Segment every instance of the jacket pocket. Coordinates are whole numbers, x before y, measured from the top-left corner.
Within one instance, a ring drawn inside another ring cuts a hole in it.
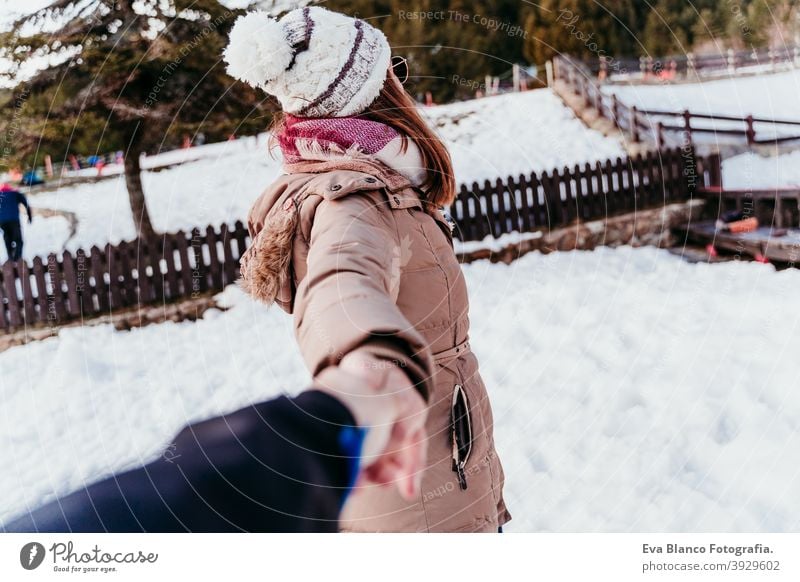
[[[469,405],[466,394],[461,384],[455,384],[453,392],[451,407],[451,424],[450,431],[452,454],[452,470],[457,474],[460,488],[465,491],[467,487],[465,468],[471,454],[473,442],[472,425],[470,416]]]

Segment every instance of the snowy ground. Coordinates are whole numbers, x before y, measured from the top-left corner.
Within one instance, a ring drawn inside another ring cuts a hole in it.
[[[718,114],[740,116],[751,115],[773,119],[791,119],[800,120],[800,111],[797,104],[797,96],[800,91],[800,69],[785,72],[743,77],[737,77],[700,83],[640,85],[606,85],[603,90],[609,93],[615,93],[627,104],[646,109],[677,111],[688,109],[694,113]]]
[[[622,145],[617,140],[604,137],[598,132],[587,129],[550,89],[541,89],[522,93],[512,93],[424,109],[424,115],[448,145],[454,162],[457,181],[461,183],[514,176],[593,161],[624,156]]]
[[[424,111],[451,149],[458,182],[498,178],[624,155],[620,143],[586,128],[551,91],[544,89],[428,108]],[[267,137],[266,133],[258,138],[249,138],[146,157],[145,166],[174,163],[193,155],[201,159],[156,172],[144,172],[143,179],[150,212],[156,229],[166,232],[244,219],[252,202],[280,171],[280,160],[271,158],[267,151]],[[72,211],[78,215],[77,235],[67,241],[67,231],[55,218],[36,221],[31,230],[26,229],[25,258],[65,249],[69,250],[132,239],[135,233],[123,178],[119,176],[94,183],[65,187],[56,191],[30,197],[32,206]]]
[[[528,256],[509,266],[482,261],[464,267],[472,298],[472,342],[494,401],[497,445],[505,466],[512,531],[787,531],[800,529],[800,403],[796,355],[800,349],[796,297],[800,271],[775,272],[772,267],[754,263],[690,264],[661,250],[625,248]],[[294,391],[308,380],[292,338],[290,318],[277,309],[265,310],[230,288],[223,296],[234,307],[225,313],[213,310],[197,323],[155,325],[129,332],[116,332],[108,326],[64,329],[59,337],[0,353],[0,522],[38,503],[115,471],[152,459],[185,422],[229,411],[284,390]]]
[[[800,68],[784,72],[742,77],[736,77],[699,83],[638,85],[607,85],[602,88],[604,92],[617,95],[625,104],[647,110],[678,112],[688,110],[696,114],[708,114],[732,116],[742,118],[751,115],[757,118],[800,121],[800,110],[797,105],[797,95],[800,90]],[[800,125],[789,125],[758,122],[754,126],[757,139],[768,139],[775,136],[800,136]],[[693,127],[723,130],[729,129],[744,130],[746,125],[741,121],[707,120],[694,118],[691,122]],[[722,134],[696,133],[694,139],[700,142],[724,142],[733,138],[741,141],[742,137],[731,138]],[[674,117],[653,116],[652,122],[661,121],[669,125],[682,125],[682,120]],[[678,140],[673,132],[667,136]]]
[[[762,156],[752,152],[739,155],[723,161],[723,186],[733,189],[784,187],[800,187],[800,150],[796,150],[789,153],[777,156]]]

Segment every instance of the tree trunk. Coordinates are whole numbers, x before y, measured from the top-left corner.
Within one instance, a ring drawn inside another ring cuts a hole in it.
[[[140,160],[141,152],[133,149],[130,149],[125,156],[124,166],[126,183],[131,210],[138,235],[141,238],[152,238],[155,233],[150,219],[142,186]]]

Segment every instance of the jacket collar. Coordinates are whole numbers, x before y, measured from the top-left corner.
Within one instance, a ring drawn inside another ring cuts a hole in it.
[[[403,175],[382,163],[366,158],[344,158],[329,160],[306,160],[294,163],[285,163],[283,167],[285,172],[290,174],[297,173],[320,173],[338,170],[349,170],[369,174],[381,180],[387,189],[391,192],[412,186],[411,181]]]
[[[386,188],[390,206],[397,209],[415,207],[423,208],[423,199],[407,177],[379,162],[366,159],[351,159],[322,160],[310,160],[293,163],[285,163],[283,167],[288,174],[302,173],[323,174],[324,176],[312,179],[307,188],[328,198],[338,198],[354,191]]]

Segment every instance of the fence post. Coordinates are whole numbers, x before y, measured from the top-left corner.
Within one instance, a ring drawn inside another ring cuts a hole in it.
[[[664,146],[663,132],[664,130],[663,126],[663,122],[659,121],[656,127],[656,145],[657,149],[661,150]]]
[[[727,54],[727,63],[729,72],[734,73],[736,69],[736,57],[735,53],[732,49],[728,49]]]
[[[545,214],[547,218],[546,225],[551,229],[562,224],[560,192],[557,189],[555,181],[556,170],[552,170],[553,176],[552,178],[549,171],[542,172],[541,181],[543,188],[545,209]]]
[[[687,78],[690,74],[695,77],[697,73],[695,66],[695,56],[692,51],[687,54]]]
[[[754,123],[752,114],[745,117],[746,125],[746,132],[747,144],[751,145],[755,143],[755,136]]]
[[[597,110],[600,117],[605,117],[603,109],[603,103],[602,94],[599,88],[595,87],[594,105]]]
[[[688,110],[684,110],[682,114],[684,122],[685,141],[690,144],[692,143],[691,118],[691,114]]]
[[[39,309],[39,322],[50,322],[51,315],[49,297],[47,291],[45,277],[45,270],[41,256],[34,256],[32,263],[32,269],[36,285],[37,295],[36,301]],[[2,308],[0,308],[0,327],[2,327]]]
[[[616,94],[612,94],[612,115],[614,124],[616,128],[620,127],[618,116],[619,112],[619,103]]]
[[[639,141],[638,122],[637,117],[638,110],[635,105],[630,108],[631,116],[630,122],[631,138],[634,143],[638,143]]]
[[[647,78],[647,70],[646,59],[643,55],[639,59],[639,67],[643,78]]]
[[[20,300],[17,291],[17,283],[18,275],[16,269],[16,262],[9,260],[2,264],[2,279],[7,300],[8,324],[12,329],[23,325],[23,311],[20,307]]]
[[[55,314],[54,322],[63,323],[66,319],[66,311],[64,303],[64,298],[62,282],[61,266],[55,253],[50,253],[47,258],[47,271],[49,275],[53,293],[53,311]]]
[[[720,153],[716,152],[709,155],[705,158],[708,166],[709,182],[706,186],[715,187],[722,187],[721,160]]]
[[[591,90],[591,85],[585,77],[582,77],[582,88],[584,101],[586,107],[592,107]]]

